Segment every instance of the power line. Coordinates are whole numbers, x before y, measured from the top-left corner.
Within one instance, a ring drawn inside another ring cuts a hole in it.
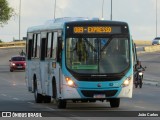
[[[54,18],[55,20],[56,8],[56,0],[55,0],[54,9]]]

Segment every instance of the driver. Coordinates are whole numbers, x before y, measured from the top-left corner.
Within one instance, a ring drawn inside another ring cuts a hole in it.
[[[83,38],[79,38],[74,49],[73,48],[73,52],[75,50],[78,57],[79,61],[86,61],[87,57],[87,52],[85,42],[81,39]]]

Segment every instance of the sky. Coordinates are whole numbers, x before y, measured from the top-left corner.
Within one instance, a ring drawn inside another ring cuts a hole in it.
[[[134,40],[151,40],[156,37],[156,0],[116,0],[112,0],[112,20],[119,21],[124,21],[128,23],[130,28],[130,31]],[[96,18],[94,17],[102,18],[102,6],[103,6],[103,18],[107,20],[111,20],[111,0],[104,0],[104,5],[102,5],[103,1],[103,0],[56,0],[56,7],[55,16],[56,18],[65,17],[83,17]],[[48,20],[54,19],[54,8],[55,0],[21,0],[21,20],[20,24],[21,28],[21,40],[23,38],[22,37],[26,37],[27,28],[33,26],[41,25],[43,24]],[[6,0],[8,1],[10,6],[13,7],[16,13],[16,16],[12,17],[8,22],[8,24],[6,24],[2,27],[0,27],[0,39],[5,42],[13,41],[13,39],[19,39],[19,4],[20,0]],[[157,35],[160,36],[160,0],[157,0],[158,1],[157,8]]]

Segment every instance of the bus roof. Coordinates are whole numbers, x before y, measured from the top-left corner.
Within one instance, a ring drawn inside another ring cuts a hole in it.
[[[31,27],[28,28],[27,32],[33,32],[47,30],[59,29],[63,29],[65,23],[74,22],[72,23],[77,22],[88,21],[93,22],[98,21],[102,21],[106,22],[106,21],[110,23],[119,23],[126,24],[128,23],[116,21],[102,20],[98,18],[94,18],[90,19],[86,17],[65,17],[63,18],[57,18],[52,20],[48,20],[44,25],[35,26]]]
[[[57,18],[52,20],[48,20],[44,25],[35,26],[28,28],[28,30],[26,31],[30,32],[42,30],[44,30],[49,29],[47,30],[53,29],[53,25],[54,27],[54,29],[62,29],[65,22],[72,21],[83,21],[81,20],[85,21],[83,20],[88,20],[88,18],[80,17],[73,18],[69,17],[66,17],[62,18]]]

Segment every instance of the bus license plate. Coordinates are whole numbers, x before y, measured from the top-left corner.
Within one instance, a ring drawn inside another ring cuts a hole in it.
[[[97,98],[105,98],[105,94],[96,94],[92,97]]]

